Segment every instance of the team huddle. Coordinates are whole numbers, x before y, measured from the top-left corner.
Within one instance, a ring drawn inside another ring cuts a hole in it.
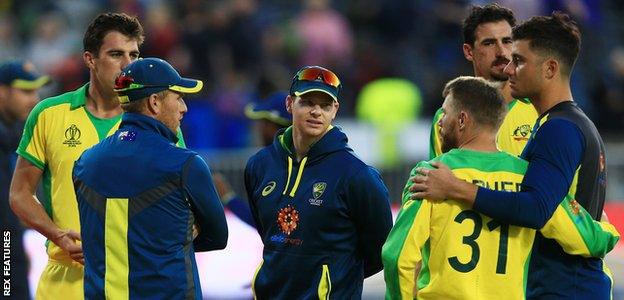
[[[101,14],[92,21],[84,37],[84,58],[91,80],[79,89],[39,102],[28,116],[17,151],[18,157],[10,191],[10,206],[23,223],[45,235],[49,260],[37,286],[36,299],[159,299],[202,299],[195,252],[224,249],[229,235],[222,204],[237,205],[235,212],[256,228],[264,245],[261,263],[251,280],[254,299],[362,299],[363,280],[383,270],[388,299],[611,299],[613,279],[603,259],[621,237],[603,212],[606,185],[605,146],[593,123],[573,101],[569,80],[580,49],[580,31],[565,13],[534,17],[518,25],[511,10],[494,4],[473,7],[463,24],[463,54],[473,64],[474,76],[460,76],[448,82],[442,92],[443,104],[434,116],[430,140],[430,159],[415,165],[403,190],[400,212],[393,225],[388,191],[378,171],[360,160],[348,144],[347,134],[332,124],[340,107],[342,83],[334,71],[318,66],[304,66],[293,76],[289,92],[275,99],[283,114],[275,109],[247,111],[250,117],[277,121],[264,147],[248,160],[243,176],[249,206],[223,191],[220,175],[213,175],[203,158],[185,146],[179,123],[187,111],[183,96],[201,91],[202,81],[183,77],[167,62],[158,58],[139,58],[139,47],[143,41],[143,28],[136,18],[116,13]],[[32,76],[15,80],[40,88],[39,78]],[[36,197],[38,182],[43,182],[44,200]]]

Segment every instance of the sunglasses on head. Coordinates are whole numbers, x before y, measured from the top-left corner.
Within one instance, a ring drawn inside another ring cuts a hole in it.
[[[161,87],[161,85],[146,85],[135,83],[133,78],[127,75],[123,74],[119,76],[115,79],[114,91],[120,92],[137,89],[143,88],[154,87]]]
[[[124,74],[122,74],[115,79],[114,89],[118,91],[122,91],[139,88],[143,86],[142,85],[134,83],[134,79],[131,77]]]
[[[339,88],[341,83],[339,79],[336,74],[329,70],[318,66],[314,66],[312,67],[308,67],[301,70],[295,75],[295,80],[312,81],[321,81],[327,84],[336,88]]]

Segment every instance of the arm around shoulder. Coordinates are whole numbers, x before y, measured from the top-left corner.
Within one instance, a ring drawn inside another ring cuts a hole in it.
[[[537,229],[541,229],[552,216],[560,202],[565,198],[568,193],[576,171],[579,167],[584,149],[584,137],[576,125],[569,121],[561,119],[548,120],[537,132],[533,141],[535,149],[529,158],[529,163],[522,184],[522,191],[516,193],[490,190],[483,188],[479,188],[475,201],[474,209],[478,211],[500,221],[515,225]]]

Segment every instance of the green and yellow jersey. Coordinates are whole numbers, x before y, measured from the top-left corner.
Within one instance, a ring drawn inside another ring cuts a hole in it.
[[[497,145],[500,150],[513,154],[515,156],[519,156],[522,152],[531,135],[532,128],[538,116],[537,112],[534,107],[528,99],[515,99],[508,104],[508,112],[504,120],[499,129],[497,136]],[[438,123],[442,116],[442,110],[441,108],[436,111],[434,116],[430,134],[430,144],[429,159],[432,159],[442,154]]]
[[[536,230],[500,223],[471,209],[467,205],[457,201],[430,201],[426,199],[419,201],[409,200],[409,181],[403,192],[403,204],[395,224],[382,249],[387,299],[410,299],[415,297],[414,292],[416,285],[418,299],[524,299],[529,260]],[[542,234],[556,240],[568,254],[603,257],[617,242],[620,236],[611,224],[593,221],[590,215],[572,198],[568,197],[560,203],[553,216],[541,230]],[[448,165],[457,177],[472,183],[497,190],[514,191],[519,190],[528,162],[504,152],[489,153],[455,149],[434,159]],[[413,169],[410,177],[415,175],[417,167],[431,167],[427,162],[421,162]]]
[[[45,196],[40,200],[48,215],[57,226],[63,229],[71,229],[79,232],[80,228],[77,204],[72,179],[72,170],[75,162],[84,151],[116,131],[120,123],[121,115],[108,119],[100,119],[89,113],[85,106],[88,87],[88,83],[79,89],[46,99],[37,104],[29,116],[25,125],[24,132],[17,151],[19,155],[43,171],[42,183]],[[47,251],[50,258],[57,261],[70,262],[73,260],[57,246],[52,243],[47,243]]]

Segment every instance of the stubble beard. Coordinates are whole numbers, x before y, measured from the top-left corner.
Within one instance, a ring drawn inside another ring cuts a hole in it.
[[[509,80],[509,76],[503,73],[504,74],[500,74],[492,73],[490,75],[491,81],[500,82],[505,82]]]
[[[449,127],[447,131],[451,134],[440,134],[441,138],[441,147],[442,153],[446,153],[449,151],[458,147],[458,141],[457,137],[452,135],[453,131],[454,133],[455,126],[449,126]]]

